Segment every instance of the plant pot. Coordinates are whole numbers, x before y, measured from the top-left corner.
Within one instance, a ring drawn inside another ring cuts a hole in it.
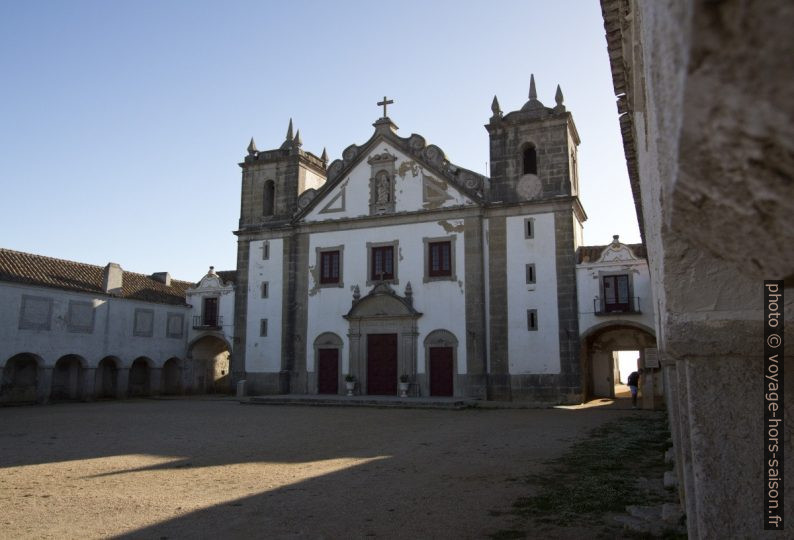
[[[410,383],[408,382],[399,382],[399,397],[408,397],[407,394],[409,387]]]
[[[352,396],[355,394],[353,394],[355,387],[355,381],[346,381],[345,383],[347,392],[347,396]]]

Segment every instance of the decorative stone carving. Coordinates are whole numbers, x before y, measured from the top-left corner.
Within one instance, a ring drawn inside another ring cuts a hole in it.
[[[317,195],[317,191],[313,188],[309,188],[300,195],[298,199],[297,204],[298,208],[302,210],[307,207],[310,203]]]
[[[360,150],[358,146],[353,144],[346,148],[343,152],[343,157],[345,164],[352,162],[357,156]]]
[[[333,161],[327,170],[327,180],[330,181],[337,177],[342,171],[344,167],[344,162],[338,159]]]
[[[394,212],[395,208],[395,168],[396,156],[392,155],[387,150],[382,153],[373,155],[366,161],[371,165],[372,174],[370,181],[370,214],[380,214]]]

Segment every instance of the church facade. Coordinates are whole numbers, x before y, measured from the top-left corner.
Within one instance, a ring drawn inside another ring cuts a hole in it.
[[[395,395],[398,381],[408,381],[411,395],[578,402],[582,399],[576,281],[576,250],[580,245],[585,214],[578,197],[577,130],[558,87],[555,107],[546,107],[537,99],[533,78],[528,102],[519,110],[504,114],[495,98],[487,128],[490,139],[490,178],[453,164],[438,147],[416,133],[403,138],[385,110],[368,141],[348,146],[334,162],[303,150],[299,131],[293,135],[291,122],[285,141],[278,149],[259,151],[252,140],[242,166],[242,188],[235,309],[235,335],[231,367],[233,380],[245,379],[249,393],[343,393],[345,377],[354,378],[359,393]]]

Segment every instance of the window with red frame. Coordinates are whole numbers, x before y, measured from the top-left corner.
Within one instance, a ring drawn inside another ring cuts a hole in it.
[[[448,240],[443,242],[433,242],[428,244],[429,248],[428,261],[429,266],[428,271],[430,277],[451,276],[451,244]]]
[[[340,251],[329,251],[320,253],[320,284],[332,284],[339,283],[340,279]]]
[[[394,250],[394,246],[382,246],[371,248],[371,269],[372,273],[371,278],[372,281],[377,281],[394,279],[394,259],[393,261]]]

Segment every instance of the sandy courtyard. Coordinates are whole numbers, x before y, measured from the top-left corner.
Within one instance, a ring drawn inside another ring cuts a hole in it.
[[[629,411],[595,408],[576,410],[476,410],[453,411],[307,407],[247,406],[229,400],[149,400],[0,408],[0,538],[94,538],[119,536],[129,538],[480,538],[505,524],[488,511],[508,508],[528,488],[517,479],[540,469],[544,460],[560,455],[576,437]]]

